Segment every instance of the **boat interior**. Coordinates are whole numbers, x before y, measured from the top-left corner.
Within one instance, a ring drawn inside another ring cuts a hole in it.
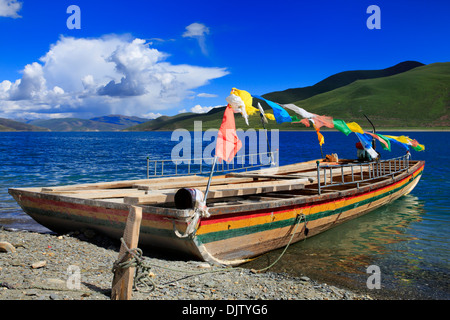
[[[419,161],[411,161],[407,155],[397,158],[373,162],[360,162],[356,160],[341,160],[334,162],[323,159],[277,167],[271,167],[250,171],[232,172],[212,176],[208,191],[206,204],[209,208],[239,204],[245,204],[266,201],[273,201],[290,198],[315,196],[338,191],[361,188],[378,182],[394,179],[415,165]],[[37,192],[84,199],[143,206],[176,208],[175,199],[176,192],[183,188],[196,189],[205,194],[209,178],[209,174],[201,175],[192,174],[161,177],[155,177],[147,179],[109,182],[37,188],[30,188]]]

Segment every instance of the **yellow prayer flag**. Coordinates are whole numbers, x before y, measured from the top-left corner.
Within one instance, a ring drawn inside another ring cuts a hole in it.
[[[321,147],[324,143],[324,138],[322,134],[320,133],[319,128],[316,127],[314,123],[313,122],[313,126],[316,131],[318,138],[318,140]]]
[[[364,132],[360,126],[356,122],[352,122],[350,123],[346,123],[346,124],[351,131],[353,132],[357,132],[363,134],[364,134]]]
[[[247,115],[252,115],[259,111],[258,109],[252,106],[253,99],[251,95],[251,94],[244,90],[240,90],[232,87],[231,94],[233,94],[240,97],[244,103]]]
[[[317,133],[320,146],[322,146],[324,143],[324,138],[322,134],[317,130]]]

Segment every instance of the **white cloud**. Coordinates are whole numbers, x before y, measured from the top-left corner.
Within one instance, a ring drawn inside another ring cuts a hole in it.
[[[208,55],[208,51],[206,45],[206,35],[209,34],[209,28],[204,25],[205,24],[197,23],[192,23],[186,27],[186,31],[184,32],[182,36],[185,37],[189,38],[193,38],[197,40],[202,52],[204,55]]]
[[[43,71],[42,67],[39,63],[35,62],[34,63],[26,65],[23,71],[22,79],[18,80],[15,84],[10,87],[10,100],[26,100],[31,99],[38,96],[42,94],[46,86],[46,81],[43,75]]]
[[[201,105],[196,105],[190,109],[191,112],[196,113],[206,113],[213,109],[214,108],[219,107],[221,106],[209,107],[205,107],[207,106],[202,107]]]
[[[198,23],[193,23],[186,27],[186,31],[183,33],[183,37],[201,37],[209,33],[209,28],[207,28],[204,24]]]
[[[209,98],[214,98],[219,96],[216,94],[202,93],[200,93],[196,96],[198,97]]]
[[[20,113],[22,117],[63,114],[85,118],[108,114],[121,114],[148,117],[162,115],[158,112],[179,106],[182,101],[190,97],[194,89],[208,84],[211,80],[225,76],[229,73],[223,68],[202,67],[183,64],[174,65],[166,61],[167,54],[152,48],[143,39],[133,39],[129,36],[108,35],[103,37],[90,39],[84,38],[61,37],[39,61],[26,65],[22,72],[22,77],[14,82],[8,80],[0,81],[0,117],[10,118],[19,117],[15,114]]]
[[[152,112],[150,113],[145,114],[141,115],[145,118],[150,119],[155,119],[163,115],[160,113],[154,113]]]
[[[0,0],[0,17],[4,17],[19,18],[21,17],[18,13],[22,7],[22,3],[17,1],[18,0]]]

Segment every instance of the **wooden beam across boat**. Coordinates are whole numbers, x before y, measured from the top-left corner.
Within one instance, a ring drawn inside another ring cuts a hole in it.
[[[249,195],[258,194],[269,192],[273,192],[294,190],[303,189],[307,180],[303,179],[296,179],[298,180],[280,181],[275,181],[255,182],[231,185],[212,186],[209,191],[208,195],[208,199],[214,199],[226,197]],[[145,195],[134,197],[124,197],[124,203],[129,204],[154,204],[166,202],[173,202],[176,191],[172,190],[156,190],[152,193]]]
[[[302,177],[294,174],[290,175],[284,175],[270,174],[254,173],[241,172],[237,173],[230,173],[225,176],[228,177],[237,177],[259,179],[298,179]]]
[[[173,182],[178,181],[180,182],[185,181],[192,181],[192,179],[198,179],[198,176],[194,175],[184,176],[168,177],[147,179],[131,180],[118,181],[97,183],[93,183],[73,185],[63,186],[44,187],[40,190],[43,192],[60,191],[74,191],[79,190],[102,189],[132,188],[135,185],[149,183],[169,182]]]
[[[176,182],[171,181],[156,183],[137,184],[132,186],[140,190],[156,190],[176,188],[182,188],[187,187],[191,188],[200,187],[206,187],[208,180],[207,176],[206,178],[200,180],[196,179],[192,179],[184,181],[179,181],[181,182],[175,181]],[[235,184],[240,183],[251,182],[254,180],[250,178],[228,178],[216,177],[211,180],[211,185],[224,185]]]
[[[86,199],[104,199],[123,198],[129,196],[137,196],[144,195],[145,191],[134,189],[89,189],[87,190],[83,189],[78,190],[62,191],[47,191],[42,193],[49,194],[54,194],[77,198]]]

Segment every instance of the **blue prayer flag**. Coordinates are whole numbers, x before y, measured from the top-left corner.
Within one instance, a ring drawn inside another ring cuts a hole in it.
[[[289,122],[293,121],[292,120],[288,112],[280,106],[274,102],[265,99],[259,96],[254,96],[255,98],[260,99],[266,102],[273,110],[274,116],[276,120],[277,123]]]

